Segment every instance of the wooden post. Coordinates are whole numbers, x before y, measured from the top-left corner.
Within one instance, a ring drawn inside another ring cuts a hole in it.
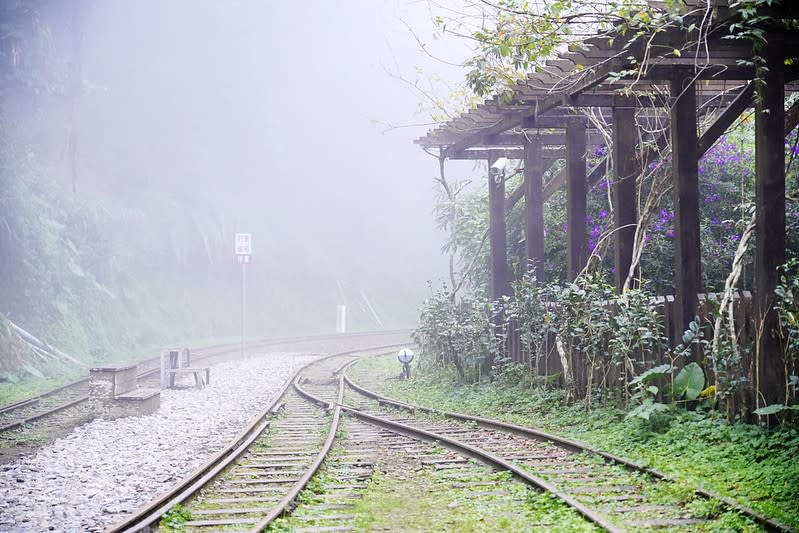
[[[505,211],[505,189],[504,176],[496,177],[491,175],[491,166],[496,162],[497,156],[493,154],[488,158],[489,178],[489,221],[492,292],[490,297],[497,299],[510,293],[507,257],[507,245]]]
[[[616,288],[620,293],[628,275],[632,261],[635,232],[635,226],[637,222],[637,196],[636,179],[638,172],[635,156],[636,135],[635,110],[630,108],[613,108],[613,159],[615,167],[615,181],[613,189],[615,220],[615,255],[614,259]]]
[[[586,141],[586,125],[583,119],[576,117],[568,118],[566,131],[567,165],[568,172],[567,195],[568,251],[568,267],[567,274],[569,279],[574,280],[585,265],[587,256],[586,227],[587,204],[586,193],[586,165],[585,161]]]
[[[756,216],[755,285],[755,307],[756,327],[760,332],[757,348],[757,379],[756,388],[766,405],[785,402],[785,374],[780,341],[776,335],[777,317],[774,311],[774,291],[779,281],[778,266],[785,262],[785,217],[784,96],[784,70],[782,45],[775,35],[769,35],[767,48],[763,51],[766,69],[758,75],[764,79],[758,85],[755,112],[756,181],[755,186]]]
[[[528,264],[528,269],[533,269],[538,282],[545,281],[544,260],[543,178],[544,169],[540,137],[536,137],[524,143],[524,185],[526,232],[526,248]]]
[[[697,313],[697,296],[701,289],[700,221],[699,212],[697,111],[696,106],[696,93],[692,68],[676,67],[670,85],[672,102],[671,115],[672,167],[675,237],[675,273],[676,299],[675,320],[679,339]]]

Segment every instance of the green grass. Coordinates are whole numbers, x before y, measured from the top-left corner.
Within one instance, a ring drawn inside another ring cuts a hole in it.
[[[454,532],[586,531],[598,531],[593,525],[587,522],[574,511],[550,495],[532,491],[519,482],[509,482],[506,472],[493,474],[483,467],[474,466],[474,475],[466,479],[474,481],[491,480],[497,483],[476,490],[495,491],[508,490],[509,494],[475,496],[475,488],[454,488],[443,473],[430,468],[406,471],[401,475],[395,472],[376,476],[364,498],[358,501],[354,510],[357,517],[355,524],[357,531]]]
[[[565,406],[560,391],[536,391],[506,383],[483,384],[472,386],[459,385],[453,374],[445,372],[422,374],[415,368],[410,381],[382,380],[381,390],[391,396],[422,405],[491,417],[546,430],[637,461],[666,473],[689,486],[699,486],[718,492],[795,528],[799,525],[799,427],[767,428],[745,424],[729,424],[716,413],[681,411],[675,412],[661,432],[654,432],[637,420],[625,420],[624,411],[606,407],[587,411],[583,405]],[[399,373],[399,365],[392,357],[365,359],[350,372],[356,380],[360,377],[395,378]]]
[[[27,375],[15,383],[9,382],[0,382],[0,405],[4,405],[29,398],[47,391],[64,384],[84,377],[86,374],[75,368],[61,370],[60,373],[44,378]]]

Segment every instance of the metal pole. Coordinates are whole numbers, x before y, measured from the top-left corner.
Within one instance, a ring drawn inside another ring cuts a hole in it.
[[[245,332],[246,310],[245,302],[246,284],[246,263],[242,259],[242,274],[241,281],[242,279],[241,292],[241,339],[240,354],[242,359],[244,358],[245,348]]]

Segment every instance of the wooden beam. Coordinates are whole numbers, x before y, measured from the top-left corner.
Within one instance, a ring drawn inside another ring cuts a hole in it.
[[[615,270],[615,282],[617,290],[621,292],[631,267],[633,254],[633,247],[637,217],[637,194],[636,181],[640,168],[636,161],[636,153],[635,149],[637,136],[635,121],[635,109],[613,109],[613,159],[616,163],[614,184],[613,182],[615,237],[614,264]]]
[[[532,131],[490,136],[487,136],[483,141],[483,146],[490,147],[504,147],[523,148],[529,138],[537,137],[541,145],[545,147],[550,146],[565,146],[566,138],[564,133],[539,133],[535,130]],[[604,145],[604,139],[601,134],[591,129],[588,133],[587,142],[588,146]],[[561,125],[565,128],[565,119]]]
[[[456,151],[465,149],[480,143],[484,136],[502,133],[520,125],[527,118],[537,118],[548,111],[564,105],[564,99],[587,90],[601,83],[613,73],[628,67],[629,59],[614,58],[591,71],[587,71],[578,82],[572,84],[567,91],[549,96],[535,102],[535,104],[524,110],[506,115],[491,125],[482,129],[478,132],[467,136],[452,145],[449,150]],[[538,127],[548,127],[546,126],[534,126]]]
[[[490,150],[464,150],[448,154],[446,157],[451,160],[486,160],[490,152],[495,158],[502,157],[513,160],[521,160],[524,156],[523,150],[517,149],[492,149]]]
[[[489,174],[488,178],[489,196],[489,234],[491,269],[491,299],[497,299],[510,293],[507,257],[507,244],[505,210],[505,188],[504,177],[496,177],[491,175],[491,166],[495,163],[499,156],[495,154],[491,154],[488,159]]]
[[[751,104],[754,93],[754,82],[750,82],[738,95],[730,104],[713,122],[705,131],[702,135],[699,141],[699,155],[700,157],[706,153],[718,139]]]
[[[698,147],[696,101],[696,88],[692,80],[693,70],[689,67],[675,69],[675,78],[670,83],[670,93],[673,100],[671,112],[672,167],[675,236],[675,249],[676,321],[677,327],[685,331],[697,312],[698,295],[701,291],[701,272],[699,199],[698,178]]]
[[[585,150],[586,124],[583,118],[574,117],[567,122],[567,165],[568,173],[567,196],[567,226],[568,254],[567,275],[570,280],[574,280],[586,264],[587,254],[586,228],[587,203]]]
[[[779,281],[778,267],[785,262],[785,169],[784,140],[785,136],[784,89],[784,50],[776,35],[771,35],[763,53],[766,68],[762,74],[763,82],[759,85],[755,108],[755,199],[756,209],[754,290],[756,301],[756,326],[762,333],[758,339],[756,391],[766,405],[785,402],[785,372],[780,341],[777,335],[777,316],[774,310],[775,299],[774,291]]]
[[[756,77],[756,73],[753,66],[720,64],[715,65],[711,64],[695,73],[692,76],[699,80],[710,80],[739,81],[750,80]],[[667,80],[671,78],[673,69],[678,68],[682,68],[682,65],[678,66],[672,66],[671,62],[664,62],[664,64],[650,67],[647,71],[646,80]],[[797,75],[797,68],[794,66],[790,66],[784,72],[789,79],[795,79]]]
[[[451,160],[486,160],[489,153],[497,157],[504,157],[511,160],[520,160],[524,159],[524,149],[492,149],[490,150],[465,150],[449,155],[447,158]],[[567,153],[563,147],[558,149],[550,149],[542,151],[542,157],[551,161],[559,159],[564,159]]]
[[[524,172],[525,222],[526,254],[527,252],[528,269],[534,270],[536,279],[540,282],[545,281],[544,260],[544,202],[542,185],[544,170],[544,164],[541,147],[541,140],[537,137],[533,137],[525,146]]]

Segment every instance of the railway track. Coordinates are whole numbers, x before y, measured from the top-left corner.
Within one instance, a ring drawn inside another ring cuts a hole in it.
[[[766,531],[786,531],[790,529],[741,506],[700,491],[685,491],[657,472],[582,445],[534,430],[493,420],[427,409],[386,398],[353,381],[347,370],[362,356],[387,351],[387,346],[362,351],[341,353],[318,360],[301,369],[276,400],[228,447],[165,494],[108,531],[147,531],[178,516],[183,531],[262,531],[269,527],[303,533],[360,529],[356,508],[358,501],[368,496],[369,480],[391,460],[407,463],[407,471],[421,468],[436,472],[450,491],[468,499],[483,499],[485,507],[497,506],[499,512],[522,520],[531,503],[524,495],[529,488],[549,493],[584,517],[587,527],[614,532],[639,530],[708,531],[723,530],[722,515],[694,515],[696,498],[712,497],[730,512],[742,514]],[[527,522],[522,528],[547,530],[558,524]]]
[[[346,398],[357,406],[344,411],[374,417],[376,422],[380,419],[390,419],[393,423],[436,436],[443,442],[474,447],[474,457],[486,452],[483,459],[509,470],[532,485],[553,494],[594,523],[610,532],[652,529],[716,531],[724,528],[715,516],[693,515],[694,502],[698,500],[713,500],[727,511],[745,516],[766,531],[788,532],[792,529],[735,502],[700,488],[687,491],[675,487],[675,483],[662,473],[627,460],[545,432],[495,420],[456,413],[450,413],[401,402],[381,395],[356,382],[345,372],[343,378],[356,395]]]
[[[81,408],[88,398],[88,376],[55,388],[30,398],[9,404],[0,407],[0,436],[35,423],[49,423],[56,415],[60,418],[59,422],[66,426],[74,425],[86,420],[89,415]],[[257,350],[269,347],[290,346],[299,343],[323,343],[332,340],[340,340],[345,337],[339,334],[309,337],[281,338],[255,341],[248,344],[248,350]],[[160,367],[160,356],[142,360],[137,363],[139,370],[138,379],[143,386],[158,386]],[[240,345],[235,343],[208,346],[192,351],[193,360],[207,362],[214,358],[237,353]],[[361,339],[377,335],[375,332],[348,334],[346,339]],[[389,333],[404,333],[403,330]]]
[[[339,427],[344,380],[334,378],[344,364],[353,361],[353,352],[344,352],[317,360],[299,370],[273,403],[232,443],[171,490],[109,531],[143,531],[155,526],[166,516],[167,521],[175,509],[186,508],[191,519],[180,524],[187,531],[210,531],[222,528],[240,528],[260,531],[289,507],[320,467],[332,445]],[[362,350],[357,353],[382,353],[399,345],[389,345]]]
[[[344,383],[342,370],[357,360],[352,353],[342,353],[312,363],[300,370],[282,393],[234,443],[165,494],[107,532],[145,531],[169,523],[177,516],[184,517],[179,522],[181,531],[263,531],[279,517],[289,515],[289,525],[276,529],[300,532],[347,531],[354,529],[357,516],[351,510],[364,495],[375,469],[381,466],[388,453],[407,465],[403,469],[426,468],[440,473],[442,481],[449,483],[451,490],[465,492],[465,498],[483,498],[488,509],[497,508],[497,513],[518,514],[513,508],[524,505],[527,488],[520,482],[506,478],[496,465],[471,460],[477,456],[462,446],[446,451],[439,444],[443,436],[422,434],[416,430],[380,427],[393,424],[387,419],[378,422],[343,405]],[[388,347],[382,346],[356,354],[384,353]],[[344,417],[344,411],[357,415]]]
[[[508,490],[508,485],[519,482],[554,495],[602,530],[617,532],[644,529],[711,531],[718,529],[715,517],[692,515],[692,498],[704,495],[677,490],[663,475],[634,464],[537,431],[486,419],[437,412],[385,398],[353,382],[346,369],[358,360],[351,354],[340,354],[302,369],[281,397],[259,420],[256,435],[237,447],[236,452],[191,483],[185,483],[112,531],[135,531],[152,526],[180,503],[192,518],[181,525],[188,531],[211,531],[221,528],[234,531],[262,531],[278,517],[291,513],[291,531],[350,531],[358,518],[351,510],[367,489],[367,482],[388,450],[404,450],[404,461],[447,471],[451,476],[451,489],[493,494],[519,494],[518,489]],[[790,529],[731,502],[721,502],[735,512],[745,514],[767,531],[786,531]],[[515,480],[495,478],[502,470],[513,473]],[[517,498],[515,505],[521,509],[526,504]],[[463,484],[455,480],[465,478],[471,481]],[[440,445],[449,449],[442,456]],[[487,485],[500,490],[485,491]],[[337,449],[333,458],[327,455]]]

